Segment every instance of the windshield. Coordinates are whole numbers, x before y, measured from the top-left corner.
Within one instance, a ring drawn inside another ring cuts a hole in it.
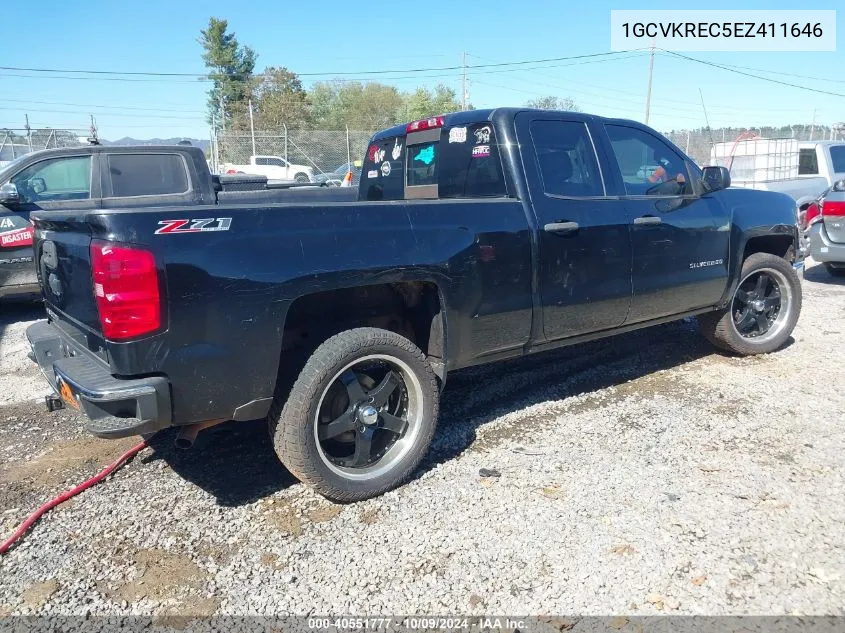
[[[16,158],[4,166],[0,171],[0,184],[5,184],[5,183],[16,169],[18,165],[29,155],[25,154]]]

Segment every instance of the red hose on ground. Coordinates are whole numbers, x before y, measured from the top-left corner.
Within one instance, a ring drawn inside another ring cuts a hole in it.
[[[41,506],[26,519],[15,532],[14,534],[0,545],[0,554],[5,554],[14,543],[21,538],[24,534],[40,517],[53,508],[99,482],[119,468],[143,449],[148,446],[147,440],[143,440],[132,448],[128,450],[115,461],[99,473],[77,486]]]

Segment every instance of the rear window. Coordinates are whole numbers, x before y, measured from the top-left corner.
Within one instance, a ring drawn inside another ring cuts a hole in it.
[[[476,124],[416,132],[404,137],[395,137],[372,143],[368,148],[361,177],[364,196],[367,200],[396,200],[417,198],[438,199],[484,197],[499,197],[507,195],[501,160],[493,126],[488,121]]]
[[[845,145],[832,145],[830,148],[830,153],[833,171],[836,173],[841,173],[845,172]]]
[[[799,150],[799,164],[798,175],[811,175],[819,173],[817,156],[815,148],[805,148]]]
[[[454,127],[444,131],[441,142],[445,147],[441,157],[441,175],[439,183],[439,198],[487,197],[499,197],[507,195],[500,155],[493,127],[491,123],[482,123],[465,127]]]
[[[129,197],[188,193],[189,183],[185,162],[179,154],[107,154],[107,161],[111,186],[111,197]]]
[[[407,168],[407,177],[406,186],[414,186],[437,185],[438,181],[439,147],[439,140],[411,146],[408,151]]]

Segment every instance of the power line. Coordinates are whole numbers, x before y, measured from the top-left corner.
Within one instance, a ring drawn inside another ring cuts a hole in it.
[[[240,75],[230,75],[219,73],[186,73],[164,72],[93,70],[43,68],[0,66],[0,70],[6,71],[40,73],[61,73],[69,75],[120,75],[132,77],[140,76],[145,77],[190,77],[199,79],[212,80],[216,78],[229,79],[236,79]],[[399,73],[414,73],[461,70],[463,65],[438,67],[383,70],[371,70],[355,71],[295,73],[302,77],[368,75],[375,75]],[[641,49],[632,49],[625,51],[616,51],[541,59],[474,65],[466,68],[486,68],[523,65],[613,56]],[[264,73],[241,75],[240,76],[248,79],[266,77],[273,77]]]
[[[838,93],[805,86],[761,76],[746,72],[720,64],[691,57],[672,51],[661,49],[664,52],[679,58],[717,68],[745,76],[781,85],[800,89],[816,93],[828,95],[832,96],[845,97],[845,93]]]
[[[600,85],[572,79],[568,77],[557,77],[548,73],[544,73],[532,68],[533,69],[517,69],[521,72],[531,72],[540,77],[547,77],[557,80],[561,79],[568,84],[575,84],[597,89],[605,93],[619,94],[637,97],[637,100],[621,98],[604,94],[575,89],[569,86],[564,87],[546,82],[541,83],[518,77],[516,80],[537,85],[544,85],[577,94],[586,94],[614,100],[640,104],[643,100],[643,95],[639,93],[611,88]],[[662,103],[675,103],[696,106],[692,108],[674,108],[689,112],[700,112],[700,102],[662,97],[658,100]],[[745,108],[730,106],[721,106],[715,105],[710,108],[727,110],[733,113],[739,110],[758,112],[760,108]],[[788,112],[805,112],[807,108],[771,108],[767,106],[767,111]],[[618,58],[603,61],[612,61],[634,57],[643,57],[649,53],[643,52],[624,58]],[[468,53],[468,56],[489,61],[497,61],[492,59]],[[550,66],[547,68],[560,67],[558,66]]]
[[[845,84],[845,80],[837,79],[829,77],[821,77],[795,73],[788,73],[777,70],[769,70],[756,67],[751,67],[732,64],[723,64],[728,67],[754,71],[785,76],[799,77],[804,79],[815,80],[833,83],[841,83]]]
[[[145,114],[141,115],[137,113],[120,113],[104,111],[99,111],[97,116],[119,116],[123,117],[140,116],[151,119],[165,119],[188,120],[196,120],[204,115],[201,114],[194,116],[159,115],[149,114]],[[0,110],[5,110],[33,112],[52,114],[69,114],[86,115],[87,113],[71,110],[10,107],[0,106]]]
[[[205,114],[205,111],[185,109],[193,106],[186,105],[178,109],[150,108],[135,106],[92,104],[69,103],[63,102],[26,99],[16,99],[0,98],[0,103],[15,103],[32,104],[55,105],[71,107],[92,108],[103,108],[121,110],[131,110],[156,112],[191,113]],[[165,105],[177,105],[175,104],[162,104]]]
[[[147,78],[66,76],[46,75],[30,75],[11,73],[5,73],[0,69],[0,76],[7,77],[31,78],[40,80],[49,79],[95,81],[148,82],[163,82],[189,84],[196,84],[203,81],[212,81],[209,77],[205,76],[196,80],[185,80],[169,78]],[[539,69],[555,68],[598,63],[604,63],[623,60],[643,56],[644,52],[636,52],[632,54],[623,56],[584,60],[561,64],[550,64],[527,68],[508,68],[496,70],[468,70],[466,75],[485,74],[498,74],[520,72]],[[444,73],[446,74],[410,75],[390,76],[378,77],[384,81],[398,81],[408,79],[421,80],[440,78],[454,78],[454,73]],[[356,76],[358,77],[328,77],[326,81],[348,82],[373,80],[373,77]],[[247,79],[237,79],[233,81],[250,81],[254,79],[268,79],[266,75],[254,75]],[[477,65],[469,68],[486,68],[492,65]],[[434,71],[438,69],[430,69]]]

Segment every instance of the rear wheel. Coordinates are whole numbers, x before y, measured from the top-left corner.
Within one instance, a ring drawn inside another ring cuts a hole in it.
[[[845,264],[839,264],[835,265],[828,263],[823,263],[826,270],[831,276],[840,277],[845,276]]]
[[[276,452],[283,464],[299,479],[330,499],[345,502],[362,500],[382,494],[407,480],[426,453],[436,427],[439,394],[435,377],[423,353],[409,340],[394,332],[373,328],[358,328],[335,335],[319,346],[308,360],[285,401],[278,394],[269,417],[270,430]]]
[[[754,253],[743,264],[740,281],[727,308],[716,312],[700,315],[698,321],[700,329],[706,338],[719,347],[741,355],[751,355],[772,352],[781,347],[791,335],[800,313],[802,300],[800,281],[793,267],[782,258],[766,253]]]

